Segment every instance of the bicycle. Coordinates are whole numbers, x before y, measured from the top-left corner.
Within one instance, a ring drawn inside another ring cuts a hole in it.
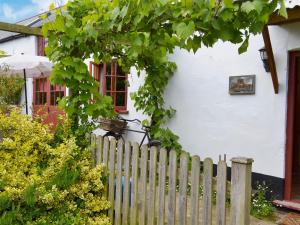
[[[104,130],[107,131],[104,137],[109,137],[109,136],[113,137],[117,140],[122,139],[124,142],[124,138],[123,135],[126,131],[145,134],[144,135],[139,145],[141,147],[144,143],[146,137],[148,141],[147,145],[148,147],[152,147],[154,146],[159,148],[161,147],[161,143],[159,140],[151,139],[150,134],[150,130],[151,126],[147,126],[142,124],[142,123],[139,119],[135,119],[129,120],[131,119],[126,119],[118,115],[117,119],[112,120],[102,119],[99,122],[99,127]],[[128,123],[136,123],[140,125],[141,125],[141,130],[137,130],[131,129],[128,126],[127,127]]]

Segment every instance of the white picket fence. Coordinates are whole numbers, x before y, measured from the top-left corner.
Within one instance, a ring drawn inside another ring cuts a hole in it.
[[[233,158],[231,161],[231,183],[229,187],[227,180],[227,162],[220,160],[217,165],[217,176],[213,178],[213,159],[207,158],[202,161],[198,156],[189,157],[187,153],[182,153],[178,159],[175,151],[166,152],[166,150],[153,147],[150,150],[146,145],[140,149],[137,143],[124,142],[92,135],[92,150],[95,164],[103,163],[107,166],[108,182],[105,193],[112,205],[108,213],[111,220],[114,225],[195,225],[224,225],[228,224],[233,225],[250,225],[251,179],[252,159],[242,158]],[[230,189],[230,211],[226,202],[226,196]],[[216,205],[213,204],[213,195],[216,191]],[[226,213],[230,212],[230,220],[226,222]],[[213,224],[213,215],[215,219]]]

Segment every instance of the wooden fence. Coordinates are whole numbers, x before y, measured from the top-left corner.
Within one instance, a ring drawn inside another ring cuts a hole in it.
[[[253,160],[245,158],[233,158],[231,169],[231,183],[229,188],[227,180],[227,162],[220,160],[217,165],[217,176],[213,178],[213,163],[212,159],[206,157],[202,162],[198,156],[189,157],[187,153],[182,153],[178,159],[175,151],[166,152],[166,150],[153,147],[150,150],[146,145],[140,149],[138,143],[132,143],[119,141],[92,135],[92,148],[95,164],[103,163],[106,165],[108,174],[108,182],[105,193],[112,205],[108,213],[111,220],[114,225],[162,225],[166,224],[171,225],[210,225],[214,224],[219,225],[250,225],[250,220],[251,174]],[[230,197],[228,197],[228,190],[230,190]],[[230,198],[230,207],[227,199]],[[230,216],[225,215],[230,212]]]

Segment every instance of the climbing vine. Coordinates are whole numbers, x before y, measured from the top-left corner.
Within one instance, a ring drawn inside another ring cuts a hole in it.
[[[240,43],[239,53],[245,52],[248,46],[249,35],[259,33],[267,22],[270,14],[280,5],[279,14],[286,16],[283,0],[155,0],[74,0],[68,2],[65,7],[56,10],[56,19],[47,23],[43,26],[43,32],[49,41],[45,52],[55,64],[53,74],[51,78],[53,83],[65,85],[70,88],[72,94],[62,100],[61,104],[65,107],[65,110],[78,125],[78,119],[82,122],[88,121],[88,117],[113,117],[114,115],[111,98],[98,93],[97,83],[92,78],[84,61],[92,57],[96,63],[108,63],[113,58],[117,59],[119,64],[125,72],[129,72],[132,67],[136,68],[139,75],[145,71],[144,83],[136,92],[131,94],[131,98],[135,101],[135,108],[141,111],[150,118],[151,134],[154,138],[162,140],[164,146],[180,149],[177,136],[163,124],[175,114],[174,108],[165,106],[164,91],[171,77],[176,69],[176,64],[168,59],[168,55],[173,53],[176,47],[195,52],[203,46],[211,46],[219,40],[228,41],[235,44]]]

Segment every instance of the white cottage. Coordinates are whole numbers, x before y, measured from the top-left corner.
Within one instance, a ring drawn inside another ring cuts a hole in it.
[[[166,103],[176,109],[177,113],[167,126],[180,136],[180,142],[186,151],[206,157],[211,157],[216,160],[221,155],[226,154],[228,159],[234,156],[246,156],[254,159],[253,170],[253,183],[265,181],[272,190],[276,199],[296,202],[300,200],[300,77],[300,10],[300,1],[289,1],[288,8],[289,20],[275,15],[271,17],[268,28],[262,35],[251,36],[248,51],[242,55],[238,55],[238,46],[228,43],[219,42],[212,48],[203,48],[195,54],[178,49],[170,57],[178,66],[177,72],[170,81],[165,94]],[[134,109],[134,102],[130,99],[129,94],[137,90],[143,81],[142,77],[138,78],[134,69],[128,74],[107,72],[103,74],[100,67],[88,62],[91,72],[99,82],[108,84],[100,91],[105,94],[119,93],[114,100],[115,108],[125,119],[143,119],[143,115]],[[28,79],[29,100],[31,112],[36,112],[42,105],[48,109],[44,112],[49,113],[49,120],[54,121],[57,114],[55,98],[67,95],[65,87],[51,86],[46,77],[35,80]],[[43,47],[44,41],[36,37],[4,32],[0,32],[0,48],[10,54],[24,53],[29,54],[43,54]],[[128,80],[131,86],[107,88],[110,79],[117,74],[121,75],[117,79]],[[266,72],[258,50],[265,46],[268,53],[270,72]],[[29,26],[41,26],[43,22],[38,16],[20,22]],[[125,136],[129,140],[141,141],[143,135],[128,131]],[[132,124],[131,129],[139,129],[138,125]],[[110,71],[109,67],[116,65],[107,65],[106,71]]]

